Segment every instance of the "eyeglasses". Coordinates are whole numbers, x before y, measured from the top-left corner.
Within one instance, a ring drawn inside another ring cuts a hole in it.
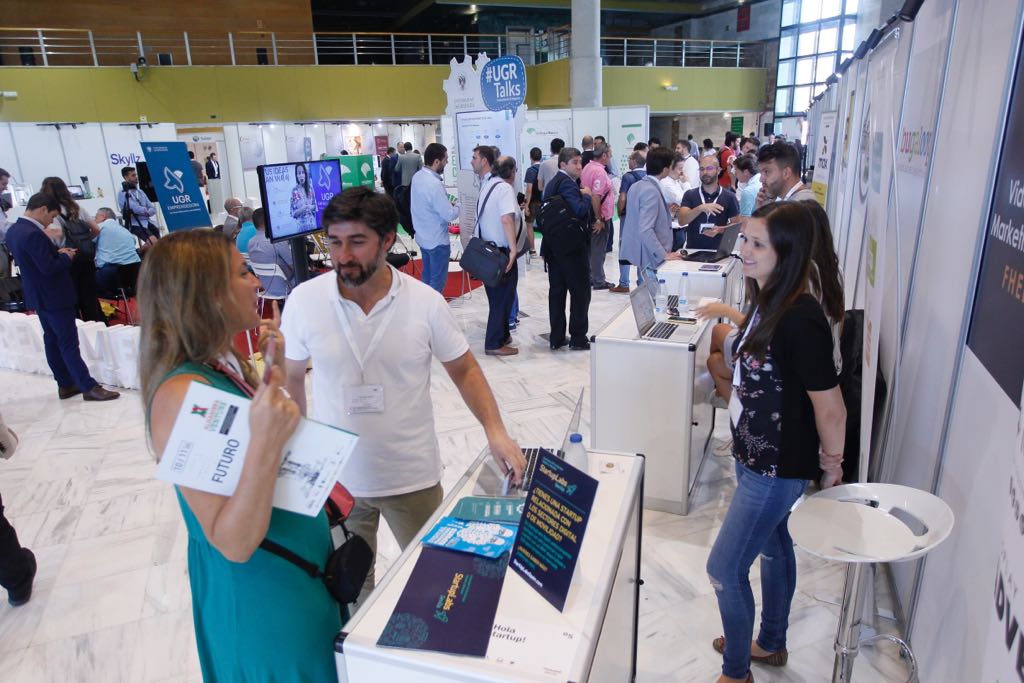
[[[701,169],[699,170],[706,171],[713,171],[718,170],[718,166],[703,166],[699,168]]]

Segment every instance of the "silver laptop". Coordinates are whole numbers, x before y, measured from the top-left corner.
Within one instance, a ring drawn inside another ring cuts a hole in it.
[[[541,453],[545,452],[559,459],[563,459],[571,434],[579,432],[582,412],[583,390],[581,390],[572,416],[568,424],[561,443],[557,446],[547,447],[525,447],[521,449],[526,462],[522,482],[517,486],[512,484],[511,473],[505,474],[501,472],[493,459],[488,459],[478,478],[475,495],[520,497],[525,496],[533,477]]]
[[[657,322],[655,316],[654,303],[649,290],[646,286],[639,286],[630,293],[630,302],[639,334],[642,339],[677,341],[671,338],[679,328],[679,324],[672,322]]]
[[[722,236],[722,238],[716,251],[704,250],[694,252],[683,257],[683,261],[692,261],[712,263],[725,259],[731,256],[735,248],[742,225],[738,222],[727,226]]]

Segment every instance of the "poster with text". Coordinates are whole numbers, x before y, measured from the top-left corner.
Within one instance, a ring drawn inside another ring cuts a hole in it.
[[[608,109],[609,131],[608,141],[611,146],[613,156],[617,164],[617,169],[620,176],[629,170],[628,159],[632,153],[635,143],[648,140],[649,107],[645,106],[635,107],[614,107]]]
[[[522,157],[521,162],[525,169],[529,164],[529,150],[535,146],[541,150],[542,160],[546,160],[551,154],[550,149],[551,141],[556,138],[562,139],[567,145],[571,141],[571,121],[567,119],[553,119],[555,120],[532,121],[528,122],[522,133],[521,140]]]
[[[290,134],[286,136],[286,150],[287,160],[291,162],[311,161],[312,157],[312,139],[304,134],[292,135]]]
[[[818,201],[822,206],[826,206],[827,197],[832,171],[832,162],[836,140],[835,132],[837,116],[837,112],[829,111],[820,113],[815,150],[815,165],[812,184],[812,189]]]
[[[262,133],[259,129],[239,134],[239,138],[240,153],[242,164],[244,170],[255,170],[258,166],[266,164],[264,145]]]
[[[456,114],[456,125],[458,138],[459,160],[459,170],[472,172],[471,160],[474,148],[480,145],[488,145],[497,147],[505,154],[516,154],[515,119],[508,111],[483,111],[481,112],[464,112]]]
[[[1018,58],[1016,75],[1009,105],[1004,137],[1000,150],[990,211],[986,222],[983,252],[968,335],[968,345],[1006,394],[1020,407],[1021,388],[1024,383],[1024,358],[1020,353],[1024,330],[1024,159],[1020,153],[1024,140],[1024,85],[1022,81],[1023,50]]]

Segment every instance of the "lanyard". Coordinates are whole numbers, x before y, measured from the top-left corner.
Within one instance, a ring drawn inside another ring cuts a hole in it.
[[[206,365],[212,369],[224,375],[238,388],[242,391],[245,396],[252,398],[255,393],[251,386],[232,368],[225,363],[219,361]]]
[[[347,312],[339,294],[336,310],[338,318],[354,359],[360,370],[360,384],[365,384],[365,367],[395,314],[397,306],[395,300],[398,293],[397,290],[395,296],[389,304],[369,343],[365,353],[359,348],[353,334]],[[392,273],[392,277],[399,278],[397,284],[398,289],[402,286],[400,276],[396,273]]]
[[[751,316],[750,324],[747,327],[733,355],[734,359],[734,370],[732,382],[733,387],[739,387],[741,382],[740,370],[742,363],[742,357],[741,353],[743,345],[752,328],[759,322],[758,309],[755,308]]]
[[[708,199],[704,195],[702,186],[698,186],[698,190],[703,204],[708,203]],[[721,196],[721,190],[714,196],[714,203],[718,204],[718,200]],[[705,213],[707,222],[711,220],[711,216],[710,212],[706,211]]]
[[[799,182],[793,186],[785,196],[782,200],[787,200],[801,188],[802,188],[803,184],[802,182]]]

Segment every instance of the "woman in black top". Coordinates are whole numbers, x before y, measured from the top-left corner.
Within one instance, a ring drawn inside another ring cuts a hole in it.
[[[729,408],[738,486],[708,561],[707,570],[717,596],[725,634],[712,645],[724,655],[722,683],[751,681],[750,660],[782,667],[787,661],[786,638],[789,611],[796,584],[796,560],[787,527],[789,510],[803,492],[807,480],[819,477],[819,467],[825,471],[822,487],[836,485],[840,479],[846,415],[832,356],[832,335],[819,302],[807,292],[815,235],[813,215],[797,202],[779,202],[760,208],[746,223],[741,253],[751,304],[734,346],[735,371]],[[762,612],[759,636],[752,644],[755,605],[749,581],[750,566],[761,555]]]

